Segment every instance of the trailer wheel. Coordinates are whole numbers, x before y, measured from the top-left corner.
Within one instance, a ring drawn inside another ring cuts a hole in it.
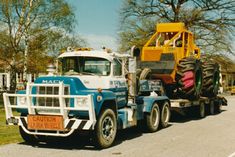
[[[215,113],[215,105],[213,101],[211,101],[209,105],[209,110],[211,115],[214,115]]]
[[[146,114],[146,128],[148,132],[156,132],[158,130],[160,121],[160,111],[159,107],[157,103],[155,103],[152,107],[151,112],[148,114]]]
[[[204,118],[205,116],[205,104],[204,103],[200,103],[199,108],[199,118]]]
[[[38,142],[38,139],[36,135],[31,135],[26,133],[20,125],[19,127],[19,131],[21,136],[25,142],[30,144],[34,144]]]
[[[165,128],[166,126],[167,128],[170,118],[170,113],[171,115],[170,110],[170,106],[168,102],[165,102],[162,107],[161,114],[161,127]]]
[[[221,113],[222,111],[222,105],[223,104],[219,103],[215,106],[215,109],[216,113]]]
[[[101,114],[99,118],[98,119],[95,129],[95,141],[98,148],[107,148],[111,146],[114,141],[115,137],[116,137],[117,127],[117,121],[116,116],[113,110],[109,109],[105,109]]]

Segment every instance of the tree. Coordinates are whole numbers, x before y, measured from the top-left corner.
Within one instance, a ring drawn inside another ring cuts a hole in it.
[[[67,49],[67,47],[75,47],[73,48],[80,47],[85,47],[87,44],[85,40],[78,35],[65,34],[65,32],[59,31],[51,31],[46,34],[48,40],[44,43],[49,46],[47,46],[47,51],[50,52],[50,55],[56,57],[60,54],[59,53]]]
[[[1,57],[2,61],[6,62],[10,66],[11,76],[11,87],[14,91],[15,87],[15,79],[17,70],[16,61],[18,56],[23,60],[24,74],[28,73],[27,72],[28,60],[28,56],[39,50],[31,49],[29,48],[33,48],[32,43],[36,41],[40,37],[48,32],[63,30],[65,32],[69,32],[73,29],[74,23],[74,15],[72,10],[68,3],[63,0],[5,0],[0,0],[0,38],[0,49],[3,50]],[[40,48],[40,44],[46,51],[46,47],[51,44],[44,45],[43,41],[44,42],[49,40],[48,38],[37,43]]]
[[[195,33],[196,40],[197,44],[204,52],[211,53],[218,53],[225,52],[234,53],[232,49],[232,39],[234,38],[235,22],[235,0],[167,0],[126,0],[123,4],[120,14],[122,23],[121,27],[120,40],[121,50],[124,51],[130,48],[133,44],[142,47],[149,38],[155,31],[155,27],[156,23],[165,22],[184,22],[188,29]]]

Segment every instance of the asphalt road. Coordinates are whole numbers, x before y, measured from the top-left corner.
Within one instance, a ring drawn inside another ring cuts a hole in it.
[[[209,116],[203,119],[190,118],[178,116],[173,119],[169,127],[161,130],[155,133],[143,133],[136,128],[125,130],[119,132],[114,146],[104,150],[97,150],[87,142],[75,142],[72,144],[62,141],[52,144],[46,144],[42,143],[35,146],[28,145],[24,143],[13,144],[5,145],[0,147],[0,157],[82,157],[80,156],[88,157],[97,156],[108,157],[113,156],[144,157],[142,156],[151,157],[220,157],[235,157],[235,97],[229,96],[227,98],[229,106],[223,108],[223,112],[217,115]]]

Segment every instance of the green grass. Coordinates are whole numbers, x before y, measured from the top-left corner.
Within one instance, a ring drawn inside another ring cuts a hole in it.
[[[5,112],[3,106],[2,100],[0,100],[0,145],[12,143],[16,143],[21,142],[23,141],[19,133],[19,131],[18,126],[10,126],[6,125],[6,121]]]

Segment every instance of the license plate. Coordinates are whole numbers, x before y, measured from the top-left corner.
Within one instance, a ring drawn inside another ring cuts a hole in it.
[[[40,115],[29,115],[27,116],[28,124],[28,129],[33,130],[60,130],[60,131],[64,130],[63,121],[63,117],[61,116],[56,116]]]

